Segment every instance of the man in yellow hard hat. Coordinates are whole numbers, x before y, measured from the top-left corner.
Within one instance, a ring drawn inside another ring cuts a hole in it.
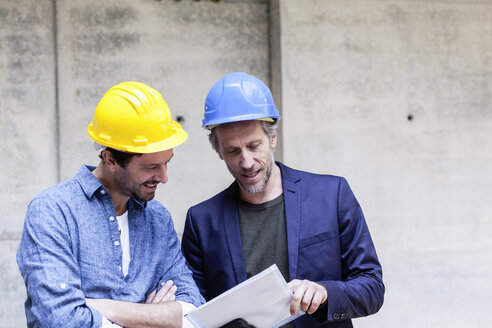
[[[136,82],[124,82],[108,90],[99,103],[88,129],[89,136],[101,147],[100,162],[97,167],[83,165],[75,177],[42,192],[32,200],[28,207],[21,241],[17,255],[17,261],[27,289],[26,314],[28,327],[181,327],[183,313],[204,302],[183,259],[171,217],[167,209],[153,199],[158,184],[168,182],[167,169],[175,147],[187,140],[187,134],[172,118],[169,108],[159,93],[147,85]]]

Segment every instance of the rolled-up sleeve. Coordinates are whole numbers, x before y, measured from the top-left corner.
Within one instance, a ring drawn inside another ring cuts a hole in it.
[[[102,317],[99,312],[85,305],[85,297],[81,289],[81,281],[79,267],[74,252],[69,230],[62,211],[56,202],[48,197],[41,196],[34,199],[28,207],[21,242],[17,254],[17,262],[26,286],[27,291],[26,310],[28,327],[101,327]]]

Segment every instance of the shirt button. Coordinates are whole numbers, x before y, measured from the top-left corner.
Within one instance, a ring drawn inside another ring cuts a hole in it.
[[[110,216],[109,219],[110,221],[114,221],[116,219],[112,216]]]
[[[120,242],[119,241],[115,241],[114,244],[115,246],[119,246],[120,244]]]
[[[100,192],[101,194],[105,194],[106,193],[105,190],[102,189]]]
[[[120,266],[118,267],[121,272],[122,268],[122,267]]]
[[[65,289],[66,288],[66,284],[65,283],[61,283],[60,286],[61,289]]]

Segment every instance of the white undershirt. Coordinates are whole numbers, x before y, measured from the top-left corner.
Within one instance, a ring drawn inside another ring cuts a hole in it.
[[[127,275],[130,261],[130,245],[129,238],[128,215],[128,210],[120,216],[117,216],[118,225],[120,234],[120,244],[122,248],[122,267],[123,275],[126,276]],[[183,316],[196,308],[194,305],[186,302],[178,301],[182,307],[182,314]],[[111,322],[104,317],[102,317],[102,328],[122,328],[120,326]],[[183,328],[193,327],[186,318],[183,318]]]
[[[126,278],[128,271],[130,260],[130,245],[129,238],[128,215],[128,210],[120,216],[117,216],[118,225],[120,233],[120,242],[122,249],[122,268],[123,274]]]

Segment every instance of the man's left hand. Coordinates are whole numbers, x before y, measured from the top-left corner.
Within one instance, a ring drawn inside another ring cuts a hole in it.
[[[159,292],[157,292],[157,288],[152,291],[146,298],[145,302],[146,304],[155,303],[160,303],[171,302],[175,300],[175,293],[177,290],[177,286],[173,284],[173,280],[169,280],[164,284],[162,284],[162,286]]]
[[[322,303],[326,301],[328,296],[325,287],[317,283],[307,280],[301,280],[295,279],[288,283],[288,284],[293,293],[293,296],[290,308],[291,315],[296,314],[300,306],[301,310],[310,314],[314,313]]]

